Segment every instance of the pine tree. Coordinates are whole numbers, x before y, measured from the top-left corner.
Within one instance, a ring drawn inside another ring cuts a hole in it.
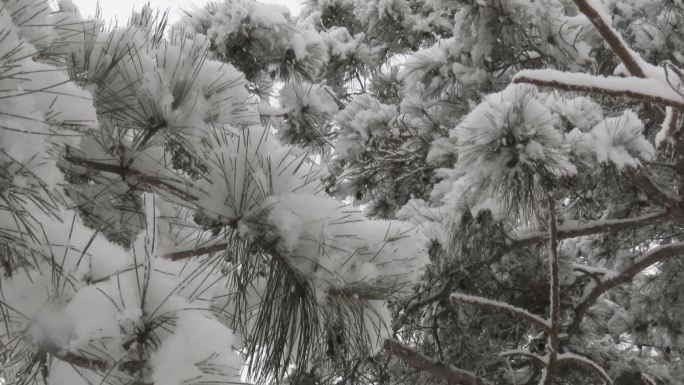
[[[169,384],[249,382],[293,384],[390,384],[421,383],[488,384],[678,384],[684,382],[682,288],[684,160],[681,133],[684,105],[684,76],[681,38],[684,4],[671,0],[310,0],[299,17],[292,17],[286,9],[249,0],[223,0],[185,10],[178,24],[168,25],[168,14],[145,7],[121,27],[107,27],[100,19],[83,19],[71,1],[5,0],[0,10],[0,116],[0,384]]]

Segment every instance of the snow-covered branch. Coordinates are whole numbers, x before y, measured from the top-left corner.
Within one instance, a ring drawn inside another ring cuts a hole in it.
[[[601,5],[594,4],[594,0],[574,0],[578,8],[591,22],[614,52],[621,60],[630,74],[637,77],[644,78],[646,77],[641,61],[637,54],[629,48],[620,34],[613,28],[609,16],[603,12]]]
[[[450,383],[454,383],[466,385],[487,385],[485,381],[472,372],[457,368],[450,365],[424,355],[412,348],[394,339],[385,339],[384,348],[400,359],[409,366],[426,371],[437,377]]]
[[[464,303],[474,305],[480,307],[492,309],[498,312],[508,314],[518,319],[525,321],[531,325],[539,328],[548,333],[551,329],[549,323],[524,309],[502,302],[491,300],[486,298],[458,293],[452,293],[450,296],[452,303]]]
[[[548,250],[550,281],[550,330],[547,331],[548,337],[548,363],[544,377],[543,385],[551,385],[555,384],[558,368],[558,356],[560,345],[560,318],[561,314],[560,299],[560,272],[558,252],[558,236],[556,224],[555,202],[551,196],[548,196],[549,224],[549,241]]]
[[[576,305],[574,318],[569,328],[571,331],[578,327],[589,308],[594,304],[601,294],[617,286],[630,281],[636,275],[653,265],[671,258],[684,255],[684,241],[675,243],[664,245],[651,249],[639,257],[630,265],[618,273],[604,276],[598,284],[589,287],[589,291],[585,293],[581,301]]]
[[[63,159],[73,165],[85,167],[92,170],[114,174],[119,176],[133,189],[144,191],[148,191],[153,188],[171,193],[182,199],[196,202],[199,198],[188,190],[180,187],[169,178],[165,178],[160,176],[150,175],[144,172],[133,168],[111,163],[100,162],[67,153]]]
[[[650,224],[654,224],[662,222],[668,219],[667,213],[663,211],[651,213],[636,217],[629,218],[588,221],[584,223],[570,222],[565,222],[557,227],[557,233],[558,239],[566,239],[615,231],[626,230]],[[530,246],[534,244],[548,239],[548,233],[539,231],[516,234],[511,242],[511,247],[516,248]]]
[[[220,243],[212,245],[185,250],[167,253],[161,257],[175,261],[196,257],[226,250],[230,247],[230,243]]]
[[[604,369],[599,365],[595,362],[583,356],[572,353],[563,353],[558,356],[558,363],[572,363],[587,367],[592,370],[603,380],[604,384],[608,385],[612,385],[613,381]]]
[[[638,170],[630,169],[632,170],[627,170],[633,183],[648,197],[654,202],[663,206],[672,214],[678,215],[684,215],[684,208],[681,201],[677,198],[673,197],[659,188],[643,170],[639,169]]]
[[[97,358],[91,358],[68,351],[52,343],[44,342],[40,347],[40,351],[50,355],[61,361],[73,366],[92,371],[106,372],[116,368],[126,373],[133,374],[139,372],[149,363],[144,360],[128,360],[113,362],[109,362],[105,360]]]
[[[546,366],[548,363],[546,358],[530,352],[521,350],[509,350],[498,353],[500,354],[497,354],[501,357],[522,356],[530,359],[534,361],[543,366]]]
[[[623,97],[674,108],[680,110],[684,110],[684,99],[671,88],[656,79],[648,78],[627,77],[627,78],[611,76],[611,77],[598,76],[582,73],[573,73],[547,69],[541,70],[524,70],[517,73],[513,79],[513,83],[524,83],[567,91],[573,91],[617,97]]]
[[[603,381],[607,385],[612,385],[613,381],[604,369],[595,362],[583,356],[572,353],[563,353],[557,355],[557,362],[559,365],[566,364],[570,364],[570,363],[586,367],[595,372]],[[528,358],[532,360],[543,367],[547,367],[549,363],[549,356],[541,356],[527,351],[519,350],[509,350],[498,353],[499,357],[504,357],[519,356]]]

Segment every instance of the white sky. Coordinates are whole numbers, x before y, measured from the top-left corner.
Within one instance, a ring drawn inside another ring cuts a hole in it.
[[[176,22],[180,14],[178,10],[183,9],[192,8],[192,6],[201,6],[208,2],[208,0],[100,0],[99,2],[102,10],[103,16],[106,20],[118,20],[118,24],[124,24],[128,19],[133,9],[140,10],[145,4],[150,3],[153,9],[158,8],[163,10],[167,8],[171,10],[170,15],[170,23]],[[71,0],[77,5],[84,16],[90,16],[94,15],[98,0]],[[270,3],[284,5],[288,7],[294,15],[299,14],[300,5],[303,0],[265,0],[264,3]]]

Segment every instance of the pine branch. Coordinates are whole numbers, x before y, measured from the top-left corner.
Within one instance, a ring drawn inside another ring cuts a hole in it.
[[[638,57],[627,45],[619,33],[612,27],[611,22],[592,2],[592,0],[573,0],[578,8],[591,22],[606,42],[623,63],[631,75],[644,79],[646,75]]]
[[[468,295],[459,293],[452,293],[450,297],[452,303],[464,303],[474,305],[480,307],[492,309],[500,313],[506,313],[533,326],[537,327],[547,333],[551,332],[551,326],[546,321],[524,309],[505,303],[491,300],[481,297]]]
[[[648,251],[638,258],[629,266],[620,272],[604,276],[589,292],[585,294],[580,302],[575,307],[575,312],[573,321],[569,326],[570,331],[577,330],[584,316],[589,309],[603,293],[615,287],[632,280],[636,275],[655,264],[671,258],[684,255],[684,242],[678,242],[657,247]]]
[[[565,91],[587,92],[586,93],[628,98],[659,105],[673,108],[684,111],[684,99],[659,81],[654,79],[630,77],[626,78],[597,76],[581,73],[573,73],[546,69],[542,70],[524,70],[517,73],[511,81],[516,84],[523,83],[552,88]]]
[[[463,370],[424,355],[414,349],[409,347],[395,339],[386,339],[384,345],[385,350],[389,351],[408,365],[417,369],[423,370],[449,383],[453,383],[467,385],[487,385],[485,381],[470,371]]]
[[[552,197],[548,195],[549,225],[549,251],[550,291],[550,320],[551,328],[547,331],[549,343],[548,363],[543,382],[544,385],[554,385],[557,376],[558,364],[558,355],[560,343],[560,275],[558,252],[558,237],[556,223],[555,203]]]

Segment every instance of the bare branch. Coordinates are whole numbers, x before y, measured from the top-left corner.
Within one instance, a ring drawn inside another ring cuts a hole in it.
[[[386,339],[384,343],[384,349],[392,353],[408,365],[414,368],[423,370],[437,377],[450,383],[469,385],[487,385],[485,381],[470,371],[463,370],[424,355],[414,349],[409,347],[397,340],[393,339]]]

